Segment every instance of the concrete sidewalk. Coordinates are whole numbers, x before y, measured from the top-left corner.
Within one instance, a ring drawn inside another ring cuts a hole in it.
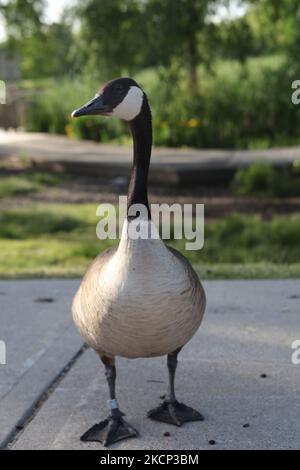
[[[207,419],[203,422],[188,423],[179,428],[151,421],[145,417],[147,410],[155,406],[166,389],[167,377],[165,358],[134,360],[117,359],[117,384],[119,402],[129,422],[139,430],[141,437],[114,444],[114,449],[208,449],[210,440],[216,441],[215,449],[297,449],[300,441],[300,365],[293,365],[291,343],[300,337],[299,280],[281,281],[211,281],[205,283],[208,300],[208,306],[204,322],[197,334],[181,353],[177,377],[177,390],[179,399],[201,411]],[[82,349],[83,343],[73,325],[70,312],[71,299],[78,285],[78,280],[0,281],[0,337],[7,345],[7,365],[0,365],[0,446],[16,449],[103,449],[98,443],[80,443],[79,436],[91,425],[106,416],[107,388],[103,369],[94,351]]]
[[[62,169],[71,173],[87,176],[96,176],[103,179],[120,177],[128,178],[132,161],[132,151],[131,146],[121,146],[100,144],[89,141],[75,141],[63,136],[57,136],[46,134],[17,132],[13,131],[0,131],[0,162],[13,157],[21,157],[36,168],[49,169]],[[260,150],[208,150],[188,149],[154,148],[150,174],[150,180],[151,184],[186,185],[197,184],[203,181],[207,184],[219,182],[225,183],[232,178],[235,171],[256,161],[267,161],[276,166],[291,165],[300,158],[300,147],[295,147]]]

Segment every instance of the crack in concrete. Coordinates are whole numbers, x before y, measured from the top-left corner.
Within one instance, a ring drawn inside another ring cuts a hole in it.
[[[30,423],[35,417],[43,405],[57,388],[66,375],[72,368],[85,351],[89,348],[87,344],[83,344],[83,345],[76,353],[72,358],[59,372],[54,378],[46,387],[40,395],[34,402],[30,408],[25,412],[9,435],[5,440],[0,446],[0,450],[10,450]]]

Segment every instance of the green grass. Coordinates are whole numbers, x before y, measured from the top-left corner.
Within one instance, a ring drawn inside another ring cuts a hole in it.
[[[300,263],[288,264],[281,264],[283,263],[276,264],[265,262],[260,263],[240,264],[221,263],[219,264],[212,264],[194,265],[194,267],[201,279],[209,280],[220,279],[279,279],[300,278]]]
[[[95,232],[96,225],[99,219],[96,215],[96,204],[66,205],[37,204],[29,207],[2,211],[0,217],[0,278],[25,277],[58,277],[81,276],[93,258],[107,247],[117,244],[117,240],[97,240]],[[300,216],[283,217],[277,216],[271,220],[263,221],[257,216],[244,216],[233,214],[214,223],[206,224],[204,249],[199,251],[184,251],[184,240],[171,240],[170,244],[184,253],[203,279],[264,278],[279,278],[300,277]]]
[[[22,175],[4,176],[0,176],[0,199],[6,197],[10,197],[19,195],[23,195],[36,192],[42,189],[47,186],[55,186],[61,183],[63,179],[62,175],[57,174],[37,173],[23,173]]]

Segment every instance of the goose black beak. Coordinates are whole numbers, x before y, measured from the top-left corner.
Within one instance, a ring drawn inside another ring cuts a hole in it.
[[[72,112],[72,116],[73,118],[82,116],[91,115],[104,115],[110,112],[108,106],[103,103],[103,99],[101,95],[96,95],[94,98],[81,107],[77,109]]]

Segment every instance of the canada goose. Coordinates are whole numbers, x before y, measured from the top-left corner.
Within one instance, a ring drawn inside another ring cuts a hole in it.
[[[202,414],[176,400],[174,382],[178,353],[194,334],[200,325],[204,313],[206,302],[204,290],[195,272],[184,256],[175,250],[167,247],[160,238],[134,239],[129,236],[130,226],[138,220],[139,216],[129,215],[134,204],[142,204],[146,209],[146,217],[143,222],[150,225],[152,223],[147,194],[147,181],[152,145],[152,128],[150,107],[146,95],[136,82],[129,78],[118,78],[107,83],[92,100],[72,113],[73,117],[88,115],[116,116],[129,122],[134,142],[134,155],[128,194],[127,218],[124,224],[118,248],[111,248],[97,256],[89,268],[74,298],[72,308],[74,320],[80,332],[87,342],[97,353],[105,366],[110,398],[108,402],[110,414],[107,419],[95,425],[80,438],[84,441],[100,441],[106,446],[114,442],[137,435],[137,431],[123,419],[124,414],[119,410],[115,392],[116,369],[115,364],[115,357],[136,358],[167,355],[167,364],[169,372],[169,391],[167,397],[159,406],[148,413],[149,418],[178,426],[187,421],[203,420]]]

